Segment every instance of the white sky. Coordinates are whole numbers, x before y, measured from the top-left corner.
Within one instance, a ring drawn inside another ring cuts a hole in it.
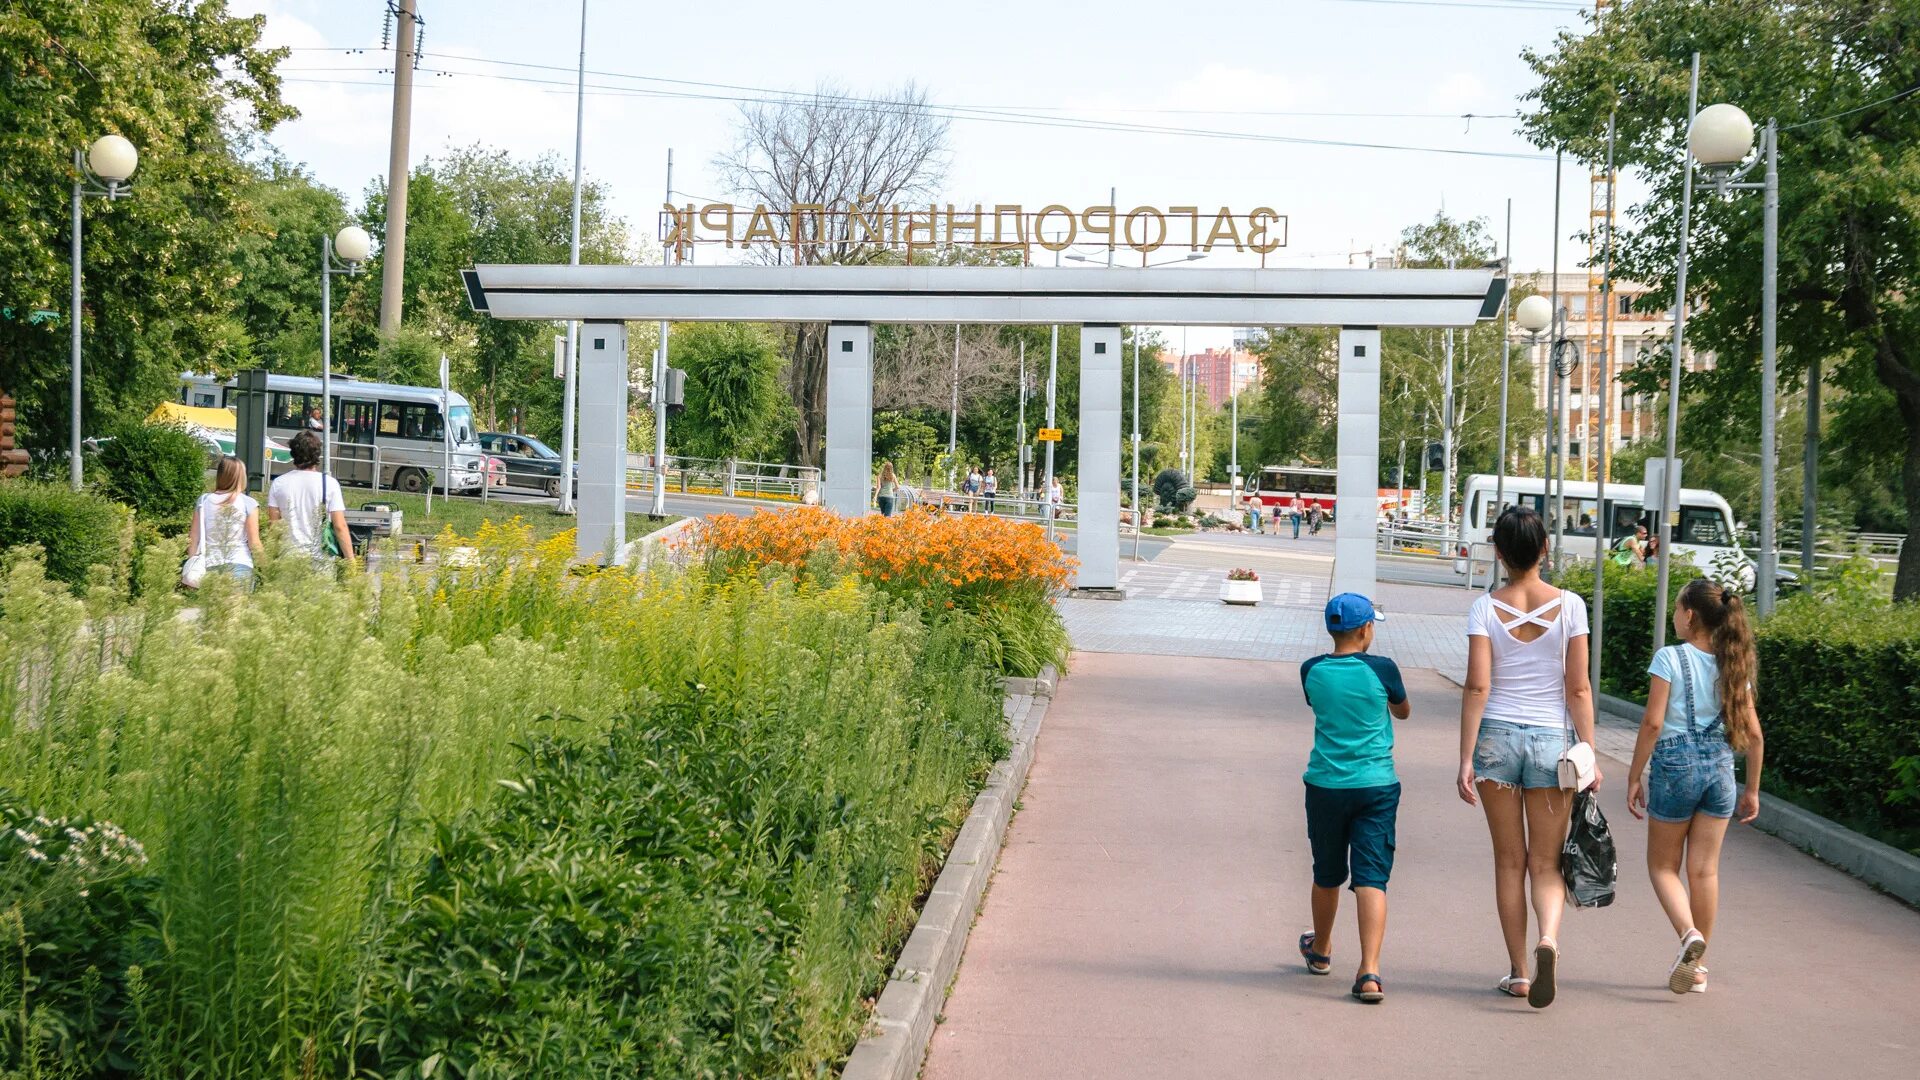
[[[753,92],[635,80],[625,75],[802,92],[829,78],[862,95],[917,80],[941,107],[999,107],[1027,114],[1301,138],[1529,155],[1491,157],[954,119],[947,199],[956,202],[1101,205],[1114,185],[1121,205],[1272,206],[1290,219],[1280,265],[1343,266],[1354,249],[1387,252],[1400,230],[1443,207],[1454,216],[1486,216],[1497,239],[1511,197],[1516,269],[1543,268],[1552,255],[1553,162],[1516,136],[1509,118],[1532,81],[1519,50],[1549,47],[1557,29],[1581,27],[1582,4],[1552,0],[1220,0],[1184,3],[975,0],[969,4],[741,0],[721,6],[589,0],[587,61],[588,75],[584,171],[612,185],[615,207],[638,232],[653,233],[671,146],[681,200],[725,197],[709,163],[727,144],[737,101],[631,93],[646,90],[736,97]],[[580,9],[572,0],[418,0],[426,23],[422,68],[512,76],[417,75],[411,160],[478,141],[524,154],[572,155]],[[283,66],[287,98],[304,113],[272,136],[282,151],[355,199],[387,164],[392,54],[379,51],[384,0],[231,0],[235,13],[266,13],[268,42],[298,48]],[[1570,165],[1564,178],[1563,233],[1585,227],[1586,170]],[[1194,328],[1191,349],[1226,343],[1227,330]],[[1584,257],[1584,244],[1563,243],[1563,270]],[[1231,253],[1195,265],[1234,265]]]

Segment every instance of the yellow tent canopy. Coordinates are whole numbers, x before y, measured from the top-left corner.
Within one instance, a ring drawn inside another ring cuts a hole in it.
[[[150,423],[184,423],[218,431],[233,432],[236,427],[235,413],[223,408],[197,407],[171,402],[161,402],[146,419]]]

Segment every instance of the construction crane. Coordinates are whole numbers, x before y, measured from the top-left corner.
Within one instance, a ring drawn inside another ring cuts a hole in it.
[[[1587,267],[1586,332],[1580,371],[1582,395],[1579,428],[1581,436],[1580,473],[1583,480],[1593,479],[1591,462],[1595,459],[1594,447],[1611,436],[1610,430],[1597,430],[1598,416],[1593,404],[1595,394],[1611,394],[1614,363],[1607,330],[1611,323],[1608,306],[1614,302],[1607,288],[1604,260],[1615,225],[1615,209],[1612,192],[1617,191],[1617,170],[1610,174],[1602,168],[1590,173]],[[1612,0],[1595,0],[1595,27],[1596,33],[1607,10],[1614,5]],[[1609,427],[1618,422],[1619,409],[1609,408]]]

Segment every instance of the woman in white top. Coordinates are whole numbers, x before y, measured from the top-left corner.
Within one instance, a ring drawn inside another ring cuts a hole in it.
[[[1538,569],[1548,547],[1546,525],[1533,509],[1517,505],[1502,512],[1492,531],[1495,549],[1507,572],[1507,584],[1477,599],[1468,615],[1469,661],[1462,702],[1458,793],[1465,802],[1483,806],[1494,850],[1497,907],[1511,967],[1496,989],[1543,1009],[1553,1001],[1559,948],[1556,942],[1566,893],[1559,866],[1573,799],[1557,785],[1557,761],[1576,738],[1592,744],[1594,716],[1588,673],[1589,631],[1584,600],[1542,580]],[[1528,884],[1540,934],[1533,955],[1535,974],[1526,976],[1526,951]]]
[[[259,503],[246,493],[247,471],[240,458],[222,455],[216,468],[215,491],[202,495],[197,503],[190,528],[188,554],[204,554],[208,572],[229,575],[244,584],[250,584],[254,571],[254,557],[262,548],[259,532]]]

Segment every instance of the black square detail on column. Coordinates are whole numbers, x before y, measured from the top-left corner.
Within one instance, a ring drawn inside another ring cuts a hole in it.
[[[595,338],[593,348],[596,350],[604,350],[605,346],[605,338]]]
[[[1095,354],[1104,354],[1106,350],[1106,342],[1094,342],[1094,350]]]
[[[854,344],[850,339],[846,339],[841,342],[841,351],[851,353],[854,349]]]
[[[1367,356],[1366,345],[1356,345],[1354,348],[1354,356],[1359,357]]]

